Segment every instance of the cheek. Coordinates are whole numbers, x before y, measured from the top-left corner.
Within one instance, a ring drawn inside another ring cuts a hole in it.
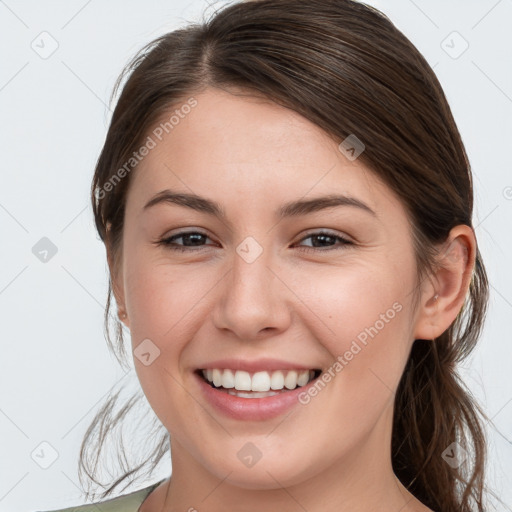
[[[126,301],[130,316],[130,326],[133,342],[146,338],[154,339],[159,345],[161,349],[173,349],[179,347],[179,342],[186,337],[187,327],[193,317],[197,314],[196,310],[207,291],[212,285],[211,273],[194,271],[192,266],[181,268],[177,265],[171,265],[163,258],[146,258],[140,257],[129,262],[130,273],[125,284]]]
[[[400,380],[410,347],[410,312],[407,284],[411,278],[405,263],[401,270],[402,280],[396,281],[397,269],[376,264],[366,265],[361,264],[345,269],[324,269],[330,276],[308,273],[308,279],[302,280],[304,292],[300,297],[308,307],[308,324],[305,328],[329,352],[332,363],[325,371],[321,382],[300,399],[304,407],[304,414],[294,423],[293,432],[298,437],[308,438],[315,431],[314,445],[318,439],[333,439],[330,456],[337,457],[343,452],[358,444],[370,431],[393,401],[393,394]],[[344,437],[338,437],[338,432],[344,432]]]
[[[130,333],[136,371],[144,393],[156,414],[169,431],[178,431],[182,429],[180,417],[175,411],[188,410],[190,397],[181,385],[184,375],[180,365],[183,353],[207,314],[205,309],[207,294],[219,279],[220,275],[209,269],[198,270],[191,265],[171,265],[165,258],[139,254],[138,257],[132,256],[126,260],[126,268],[130,269],[125,281],[125,292],[127,307],[130,317]],[[157,355],[151,364],[146,366],[136,357],[144,343],[154,350]]]
[[[399,265],[371,264],[355,264],[343,269],[337,268],[324,269],[315,276],[308,272],[308,279],[303,281],[301,298],[311,311],[309,328],[328,351],[333,361],[337,360],[341,363],[333,369],[334,374],[344,373],[344,379],[356,385],[367,379],[374,380],[380,378],[391,388],[398,383],[410,346],[410,291],[413,282],[411,268],[406,260]]]

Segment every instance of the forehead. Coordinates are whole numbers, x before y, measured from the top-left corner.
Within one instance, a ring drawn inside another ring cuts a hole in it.
[[[244,198],[245,205],[262,208],[275,199],[279,202],[307,195],[329,194],[336,192],[357,195],[378,210],[383,202],[394,201],[395,207],[400,208],[391,191],[358,159],[351,161],[338,149],[338,143],[316,125],[297,113],[264,99],[252,96],[231,94],[222,90],[210,88],[194,96],[196,103],[193,108],[180,109],[180,104],[176,104],[158,120],[148,134],[154,142],[153,147],[136,167],[132,180],[129,203],[136,203],[139,209],[155,194],[166,188],[212,197],[219,201]]]

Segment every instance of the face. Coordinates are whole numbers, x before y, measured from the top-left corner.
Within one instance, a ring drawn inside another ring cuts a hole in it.
[[[126,308],[137,374],[150,404],[170,434],[174,469],[188,465],[222,479],[229,473],[230,482],[245,488],[271,488],[299,483],[336,467],[368,470],[367,461],[387,467],[394,395],[415,336],[416,315],[412,308],[417,276],[408,216],[396,195],[357,159],[351,161],[325,132],[295,112],[255,97],[234,95],[214,88],[193,96],[197,101],[161,141],[150,133],[156,143],[134,171],[127,198],[121,260],[116,277],[120,300]],[[171,199],[144,206],[165,189],[175,194],[194,194],[217,205],[223,216],[205,203]],[[328,195],[352,198],[323,208],[287,208],[282,207],[298,201],[309,202]],[[206,382],[202,370],[211,378],[219,389]],[[235,397],[233,384],[245,390]]]

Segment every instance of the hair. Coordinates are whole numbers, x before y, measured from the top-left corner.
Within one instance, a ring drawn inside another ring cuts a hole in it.
[[[411,292],[418,299],[420,285],[440,264],[440,247],[456,224],[472,226],[473,190],[470,164],[458,130],[439,81],[424,57],[384,14],[371,6],[351,0],[254,0],[234,3],[216,11],[210,18],[167,33],[144,46],[126,66],[114,86],[111,101],[124,81],[96,167],[91,188],[92,206],[97,232],[112,254],[112,268],[120,259],[126,197],[131,175],[118,174],[147,137],[153,125],[176,106],[209,87],[263,97],[298,113],[318,126],[339,143],[352,133],[366,146],[358,158],[399,197],[409,217],[417,268],[417,287]],[[472,352],[480,335],[486,313],[489,292],[487,275],[477,246],[475,265],[463,306],[451,326],[435,340],[415,340],[395,395],[392,434],[392,467],[399,480],[416,498],[435,511],[452,512],[484,511],[486,444],[482,418],[489,421],[458,375],[456,366]],[[139,400],[131,399],[114,418],[112,412],[119,395],[110,396],[89,427],[81,445],[79,469],[95,482],[95,470],[107,437]],[[145,469],[151,473],[169,448],[169,434],[160,423],[159,442],[147,458],[134,467],[127,466],[102,495],[107,497],[119,484]],[[121,323],[116,320],[116,341],[111,341],[109,323],[113,281],[110,276],[105,318],[105,331],[108,346],[123,366],[127,363]],[[452,468],[441,455],[455,442],[470,454],[464,464]]]

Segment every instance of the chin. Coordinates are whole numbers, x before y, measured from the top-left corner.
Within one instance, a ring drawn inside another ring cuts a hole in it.
[[[305,476],[298,474],[292,474],[288,472],[283,472],[275,470],[270,466],[266,466],[259,469],[252,468],[246,471],[242,471],[238,468],[233,468],[230,476],[226,478],[226,482],[241,489],[254,490],[267,490],[280,489],[300,484],[305,480]]]
[[[219,455],[220,460],[205,461],[207,469],[217,478],[221,480],[225,479],[228,484],[244,489],[263,490],[280,489],[284,487],[292,486],[301,484],[313,475],[314,471],[313,461],[299,460],[293,457],[293,451],[289,451],[287,456],[276,455],[276,449],[271,453],[269,449],[266,456],[263,452],[260,459],[248,466],[240,461],[237,455],[239,448],[233,451],[234,456],[226,457],[226,451]]]

